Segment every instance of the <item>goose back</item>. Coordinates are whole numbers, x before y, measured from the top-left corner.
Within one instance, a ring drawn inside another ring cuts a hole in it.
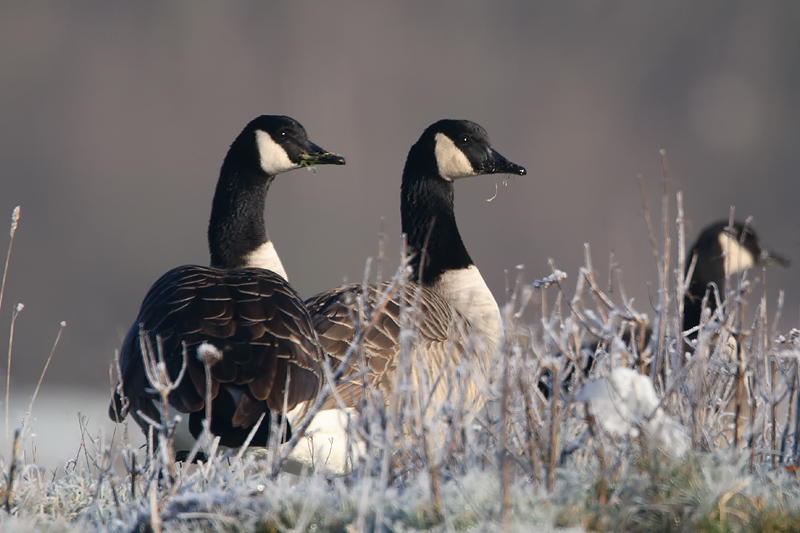
[[[280,413],[293,408],[299,403],[313,399],[320,390],[322,353],[309,315],[295,291],[277,274],[263,269],[247,268],[230,271],[200,266],[181,266],[163,275],[152,287],[145,298],[136,321],[127,334],[120,353],[121,379],[110,408],[110,417],[118,421],[131,412],[141,428],[146,429],[147,422],[136,413],[140,411],[154,420],[161,420],[160,400],[149,381],[145,366],[150,361],[163,361],[169,379],[175,382],[185,366],[185,374],[168,397],[170,405],[179,412],[190,414],[190,428],[195,439],[199,435],[200,421],[205,415],[206,385],[205,364],[198,355],[198,348],[205,343],[212,345],[219,353],[219,360],[210,366],[212,409],[212,432],[221,436],[225,446],[240,446],[260,415],[270,409]],[[266,427],[260,436],[266,437],[270,428]],[[221,431],[228,427],[235,433]]]

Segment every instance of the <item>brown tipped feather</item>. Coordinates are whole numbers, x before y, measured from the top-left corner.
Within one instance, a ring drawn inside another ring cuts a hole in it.
[[[136,413],[140,410],[157,421],[160,417],[155,396],[146,376],[139,337],[140,329],[146,333],[152,345],[156,347],[156,336],[160,339],[164,360],[170,379],[177,379],[184,361],[183,346],[186,348],[186,375],[169,397],[169,402],[176,410],[186,413],[200,412],[205,408],[206,382],[204,363],[197,358],[197,348],[204,342],[215,345],[222,358],[211,367],[211,399],[216,399],[222,386],[235,390],[241,395],[232,418],[232,427],[248,429],[268,408],[283,413],[287,374],[291,381],[285,403],[289,411],[301,402],[314,399],[320,391],[322,353],[309,315],[297,294],[282,277],[268,270],[248,268],[227,271],[201,266],[181,266],[167,273],[154,284],[145,298],[136,321],[126,337],[120,356],[121,381],[109,410],[111,418],[119,421],[130,411],[139,425],[146,431],[146,423]],[[123,397],[129,402],[128,408],[123,410]]]
[[[369,286],[354,284],[322,293],[305,301],[323,349],[330,359],[335,369],[345,356],[359,329],[364,329],[360,349],[364,364],[364,378],[370,386],[381,391],[387,399],[395,383],[400,353],[401,308],[414,308],[412,326],[415,337],[414,348],[420,355],[410,367],[413,381],[418,381],[419,362],[425,365],[430,383],[441,377],[433,394],[434,400],[441,401],[455,388],[465,388],[467,403],[482,402],[478,397],[478,385],[474,379],[455,384],[453,368],[466,357],[478,354],[478,371],[487,377],[491,365],[489,349],[478,349],[466,346],[470,333],[482,333],[473,329],[467,319],[436,293],[411,283],[411,291],[397,294],[382,305],[383,293],[389,285]],[[348,408],[359,404],[363,388],[361,380],[352,378],[360,370],[359,357],[351,357],[337,390],[337,396],[343,398]],[[363,294],[365,303],[364,316],[360,318],[354,301]],[[327,398],[323,410],[338,407],[335,398]]]

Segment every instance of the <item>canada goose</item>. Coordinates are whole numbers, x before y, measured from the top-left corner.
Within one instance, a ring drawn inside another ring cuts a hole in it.
[[[736,287],[737,281],[735,277],[750,268],[757,266],[768,266],[777,265],[783,267],[791,266],[789,260],[762,247],[760,240],[751,225],[736,221],[730,228],[727,221],[719,221],[705,227],[690,250],[686,261],[688,269],[694,257],[696,257],[693,275],[684,298],[683,332],[693,330],[700,324],[703,298],[710,286],[714,285],[724,298],[726,275]],[[712,313],[716,310],[718,303],[712,292],[707,304]],[[691,339],[696,338],[697,332],[693,331],[687,335]]]
[[[440,120],[427,128],[410,150],[404,167],[401,188],[401,219],[411,258],[411,282],[402,294],[396,294],[380,311],[362,337],[362,352],[366,363],[367,381],[387,398],[393,384],[398,362],[401,308],[416,306],[415,345],[426,365],[431,381],[436,380],[445,367],[462,356],[468,357],[466,346],[478,337],[483,345],[474,347],[480,367],[486,372],[491,363],[491,356],[498,350],[502,333],[501,317],[497,304],[466,249],[456,223],[454,209],[454,180],[472,176],[501,173],[526,175],[525,168],[510,162],[491,147],[487,133],[481,126],[467,120]],[[356,296],[364,290],[363,284],[353,284],[319,294],[306,301],[323,349],[335,361],[341,361],[354,339],[357,326]],[[360,380],[348,381],[344,379],[336,391],[348,408],[359,404],[362,389]],[[366,306],[375,309],[385,285],[367,287]],[[440,402],[452,385],[446,373],[432,395]],[[467,403],[476,401],[477,385],[469,383]],[[359,365],[352,361],[344,376],[352,375]],[[419,370],[412,364],[412,380],[419,380]],[[329,397],[324,408],[335,408],[338,404]],[[478,334],[470,341],[466,339],[468,331]]]
[[[713,288],[717,289],[722,298],[725,298],[725,289],[726,277],[730,279],[732,284],[737,285],[736,276],[755,266],[766,266],[777,265],[788,268],[790,260],[763,248],[757,235],[750,225],[736,221],[730,227],[728,221],[723,220],[712,223],[704,228],[687,254],[685,275],[695,261],[692,277],[684,295],[684,313],[682,327],[687,339],[691,341],[697,337],[697,328],[700,324],[706,291],[710,291],[706,304],[712,313],[718,308],[718,303]],[[588,353],[583,371],[584,376],[588,375],[594,363],[594,354],[599,345],[598,341],[586,345],[583,352]],[[550,373],[545,371],[543,379],[539,383],[539,389],[548,398],[551,392]],[[646,327],[640,340],[636,334],[636,346],[649,346],[653,328]],[[565,374],[563,384],[569,384],[573,375],[572,366]],[[630,345],[631,341],[631,331],[626,331],[622,337],[623,342]]]
[[[208,232],[211,266],[180,266],[164,274],[147,292],[137,318],[124,339],[119,358],[120,378],[109,408],[109,417],[119,423],[129,412],[146,435],[150,429],[146,417],[159,422],[162,418],[160,399],[147,377],[146,361],[162,357],[170,380],[177,380],[185,364],[185,374],[168,399],[172,409],[188,414],[188,434],[176,434],[176,450],[189,449],[202,430],[201,422],[205,418],[206,374],[201,352],[212,346],[219,360],[210,367],[211,397],[211,432],[220,437],[220,445],[231,447],[242,445],[261,414],[268,409],[283,413],[287,375],[291,384],[286,399],[288,409],[315,397],[320,388],[322,352],[305,305],[286,280],[286,275],[264,227],[264,207],[267,190],[277,174],[305,166],[346,163],[341,156],[327,152],[309,141],[303,126],[286,116],[261,116],[251,121],[232,143],[221,167],[212,206]],[[266,446],[270,428],[267,416],[250,445]]]

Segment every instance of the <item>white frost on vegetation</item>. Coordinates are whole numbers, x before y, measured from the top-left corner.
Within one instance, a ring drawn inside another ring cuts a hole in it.
[[[796,416],[772,415],[771,394],[789,396],[800,362],[797,329],[779,338],[776,349],[764,352],[759,343],[743,355],[752,384],[757,431],[733,445],[728,439],[737,366],[722,354],[719,337],[702,330],[700,342],[710,355],[677,361],[660,375],[657,388],[640,372],[653,363],[656,356],[640,357],[623,337],[642,324],[630,306],[606,306],[613,299],[595,287],[590,291],[582,274],[573,297],[563,285],[546,292],[520,280],[507,304],[505,338],[495,367],[483,378],[469,357],[452,365],[459,384],[474,379],[489,400],[490,408],[474,414],[456,386],[429,417],[433,379],[427,375],[423,391],[409,377],[418,332],[408,326],[400,331],[402,371],[392,390],[398,393],[387,406],[378,390],[369,390],[349,419],[340,410],[319,414],[289,457],[302,475],[279,469],[275,456],[288,449],[276,442],[258,453],[209,450],[211,460],[187,466],[168,461],[167,453],[148,454],[138,427],[130,420],[112,426],[107,418],[108,395],[85,402],[93,408],[79,424],[66,410],[67,394],[44,387],[14,458],[10,439],[0,451],[0,503],[10,493],[9,513],[0,511],[0,531],[312,531],[496,531],[577,530],[581,528],[646,530],[693,529],[700,523],[738,531],[739,522],[775,508],[800,509],[800,482],[788,469],[798,463]],[[670,347],[679,341],[674,314],[665,323],[664,339]],[[21,420],[30,401],[12,399],[12,425]],[[201,360],[212,361],[215,349],[208,344],[197,351]],[[594,438],[586,419],[586,405],[586,401],[599,429]],[[547,375],[557,382],[547,397],[539,384]],[[690,450],[686,431],[676,420],[695,430],[696,447]],[[664,469],[658,447],[677,457]],[[413,308],[403,309],[403,323],[413,325]],[[763,361],[779,361],[765,378]],[[44,452],[47,445],[58,449],[57,459]],[[761,431],[774,421],[778,432]],[[632,452],[636,438],[644,445]],[[593,340],[596,350],[584,350]],[[765,502],[758,510],[750,502]]]
[[[577,401],[588,402],[592,416],[598,421],[607,432],[620,436],[639,437],[641,427],[649,439],[666,452],[675,457],[682,457],[689,449],[689,440],[685,429],[666,414],[659,406],[660,401],[650,378],[640,374],[629,368],[619,367],[613,370],[609,376],[596,379],[585,383],[576,396]]]
[[[203,342],[196,348],[196,357],[201,362],[205,362],[207,361],[212,364],[218,361],[222,358],[222,354],[216,346],[207,342]]]
[[[532,284],[534,288],[540,289],[541,288],[547,288],[551,286],[559,283],[567,279],[568,275],[564,272],[556,269],[552,274],[540,280],[534,280]]]

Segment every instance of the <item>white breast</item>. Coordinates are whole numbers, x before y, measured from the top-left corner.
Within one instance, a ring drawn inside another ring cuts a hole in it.
[[[476,266],[472,265],[468,268],[448,271],[443,274],[431,289],[447,300],[452,306],[469,320],[472,325],[485,334],[493,342],[499,346],[501,337],[501,318],[497,302],[485,282]]]
[[[288,277],[272,242],[268,241],[252,252],[247,260],[247,266],[270,270],[278,274],[288,281]]]

